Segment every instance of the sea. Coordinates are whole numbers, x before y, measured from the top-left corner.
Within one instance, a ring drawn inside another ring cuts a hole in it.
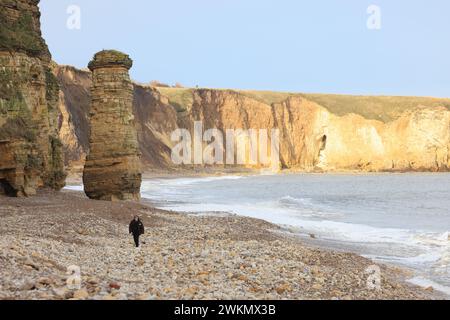
[[[142,181],[142,197],[150,200],[157,208],[179,211],[197,215],[235,215],[262,219],[280,226],[282,230],[301,237],[309,244],[331,249],[357,253],[374,261],[408,268],[413,272],[408,282],[425,287],[430,286],[450,297],[450,173],[396,173],[378,174],[269,174],[191,178],[152,179]]]

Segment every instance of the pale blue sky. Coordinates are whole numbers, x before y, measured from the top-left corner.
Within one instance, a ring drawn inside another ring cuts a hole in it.
[[[133,79],[144,83],[154,79],[171,84],[178,82],[188,86],[220,88],[261,89],[284,91],[361,94],[412,95],[450,97],[450,0],[232,0],[41,0],[42,22],[43,33],[56,62],[85,68],[93,54],[102,49],[117,49],[128,53],[135,62],[131,72]],[[68,5],[74,5],[81,7],[81,30],[69,30],[66,26]],[[371,3],[381,7],[381,30],[369,30],[366,25],[369,16],[366,11]]]

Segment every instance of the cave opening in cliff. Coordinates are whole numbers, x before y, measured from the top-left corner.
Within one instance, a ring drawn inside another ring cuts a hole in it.
[[[316,166],[323,161],[323,152],[325,149],[327,145],[327,135],[323,135],[320,139],[318,139],[319,148],[318,149],[317,158],[314,159],[314,166]]]
[[[3,179],[0,179],[0,195],[4,195],[12,197],[14,197],[16,196],[16,192],[14,189],[7,180]]]
[[[321,140],[321,146],[320,150],[322,151],[326,148],[327,140],[327,135],[324,135]]]

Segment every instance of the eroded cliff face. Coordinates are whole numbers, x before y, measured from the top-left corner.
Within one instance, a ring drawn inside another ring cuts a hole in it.
[[[206,128],[218,128],[222,130],[239,128],[248,129],[280,129],[280,164],[282,168],[309,171],[317,170],[330,171],[355,170],[360,171],[406,171],[410,170],[427,171],[447,171],[450,166],[449,160],[450,134],[450,111],[444,107],[434,107],[418,106],[402,113],[398,118],[388,122],[368,119],[353,113],[339,116],[314,102],[299,96],[293,96],[280,103],[266,104],[234,91],[212,90],[194,90],[192,104],[185,113],[179,117],[179,125],[190,128],[194,120],[202,120]]]
[[[59,114],[57,105],[59,91],[58,82],[51,72],[50,67],[51,56],[40,32],[40,13],[37,5],[39,1],[35,0],[1,0],[0,5],[0,159],[0,192],[14,196],[33,195],[38,188],[43,186],[59,189],[64,186],[65,176],[63,158],[62,145],[58,137],[58,124]]]
[[[294,151],[295,155],[301,154],[300,158],[292,157],[291,153],[285,154],[286,148],[281,147],[282,153],[288,159],[293,159],[297,162],[288,164],[288,167],[296,167],[307,170],[320,169],[326,171],[355,170],[360,171],[447,171],[450,167],[449,157],[450,135],[450,111],[443,107],[431,107],[419,106],[411,110],[405,111],[399,118],[387,123],[375,120],[366,119],[356,114],[350,114],[343,116],[337,116],[317,104],[309,102],[302,99],[294,98],[288,100],[291,108],[297,110],[303,110],[301,118],[307,113],[308,124],[304,123],[298,127],[288,132],[285,141],[292,141],[295,146]],[[300,141],[298,141],[298,132],[302,132]],[[280,107],[286,107],[286,103],[282,103]],[[303,143],[302,148],[297,147]]]
[[[171,160],[171,149],[176,143],[171,140],[171,133],[178,128],[186,128],[192,132],[194,121],[202,121],[204,129],[217,128],[225,132],[226,129],[280,129],[280,168],[307,171],[446,171],[450,168],[449,158],[450,136],[450,112],[448,108],[447,100],[437,101],[430,99],[403,99],[408,106],[395,113],[389,108],[389,117],[377,116],[386,120],[374,120],[375,116],[366,118],[365,114],[376,114],[371,110],[361,110],[360,114],[349,112],[335,112],[301,95],[292,94],[281,98],[275,102],[269,102],[246,93],[230,90],[188,89],[165,89],[148,87],[134,84],[133,110],[142,159],[146,169],[176,169]],[[73,96],[78,98],[60,103],[60,108],[68,110],[62,114],[80,114],[75,122],[65,116],[63,122],[67,122],[66,129],[73,123],[73,129],[61,131],[75,132],[77,127],[86,128],[85,103],[76,104],[76,101],[86,101],[90,99],[83,93],[88,91],[89,81],[81,81],[90,74],[82,71],[59,67],[58,78],[63,83],[62,90],[65,98]],[[81,162],[86,148],[85,143],[87,130],[83,129],[74,134],[61,136],[65,146],[81,146],[83,153],[72,152],[75,163]],[[260,165],[247,165],[247,167],[260,168]]]
[[[59,125],[59,137],[63,144],[65,159],[65,164],[70,174],[82,172],[86,156],[88,150],[90,129],[89,122],[89,113],[91,101],[91,95],[90,90],[92,85],[91,72],[87,70],[81,70],[68,66],[59,66],[56,64],[52,64],[52,70],[58,81],[61,89],[59,93],[58,107],[61,114],[61,119]]]

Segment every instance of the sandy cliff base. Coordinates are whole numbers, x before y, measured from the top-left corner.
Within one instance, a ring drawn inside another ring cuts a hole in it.
[[[382,279],[380,291],[368,289],[365,271],[373,262],[353,254],[339,253],[308,248],[297,239],[284,234],[275,226],[259,220],[237,217],[198,217],[160,211],[145,205],[131,202],[115,203],[89,200],[79,192],[44,192],[33,198],[19,199],[0,197],[0,299],[228,299],[427,299],[440,298],[434,293],[408,285],[401,281],[405,273],[397,269],[381,266]],[[146,227],[146,234],[141,238],[145,242],[139,250],[133,248],[132,239],[127,233],[128,223],[136,212],[142,216]],[[67,266],[75,265],[81,268],[82,282],[80,290],[69,290],[66,286]]]

